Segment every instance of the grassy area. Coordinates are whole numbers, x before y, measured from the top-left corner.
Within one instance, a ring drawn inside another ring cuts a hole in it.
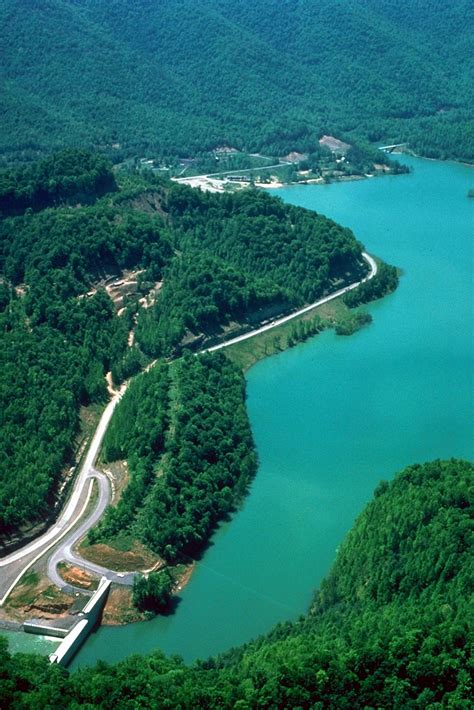
[[[10,595],[8,600],[8,604],[14,607],[33,604],[38,594],[37,590],[40,580],[40,575],[35,570],[28,570],[16,586]]]
[[[81,438],[89,438],[94,432],[96,428],[105,407],[104,403],[96,403],[85,407],[81,407],[79,415],[80,425],[80,434]]]
[[[92,479],[92,489],[90,497],[84,514],[81,519],[81,523],[90,513],[92,513],[96,506],[99,496],[99,484],[96,479]]]
[[[152,568],[160,562],[160,558],[150,551],[138,541],[129,536],[122,535],[109,540],[107,544],[100,543],[89,545],[86,540],[80,545],[79,552],[85,559],[106,567],[115,571],[121,572],[146,570]]]
[[[271,355],[279,353],[305,339],[298,336],[298,332],[301,328],[300,324],[306,324],[307,329],[316,324],[319,332],[327,328],[335,327],[352,321],[353,314],[340,297],[296,318],[282,325],[226,348],[225,353],[230,359],[245,371],[258,361]],[[315,323],[316,317],[319,320]]]

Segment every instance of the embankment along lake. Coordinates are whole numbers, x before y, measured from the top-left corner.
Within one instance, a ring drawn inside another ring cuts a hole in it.
[[[74,661],[73,667],[89,665],[100,659],[112,662],[132,653],[160,649],[169,654],[179,654],[188,661],[229,649],[271,629],[276,622],[297,618],[308,609],[314,590],[328,571],[340,543],[381,479],[390,479],[399,470],[412,463],[447,457],[473,457],[473,231],[474,201],[466,196],[474,181],[474,171],[466,166],[402,157],[412,170],[411,174],[320,186],[293,186],[274,193],[287,202],[318,211],[351,228],[369,252],[404,270],[397,292],[368,307],[374,323],[348,338],[325,332],[305,344],[261,362],[248,372],[248,408],[259,456],[259,470],[241,510],[218,531],[184,592],[175,615],[120,628],[102,628],[89,639]]]

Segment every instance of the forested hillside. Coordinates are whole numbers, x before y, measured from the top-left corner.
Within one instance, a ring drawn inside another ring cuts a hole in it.
[[[0,8],[2,55],[1,98],[2,121],[1,154],[4,160],[28,159],[40,152],[72,144],[97,148],[119,158],[144,154],[168,160],[225,145],[279,156],[294,150],[313,151],[321,134],[331,133],[357,141],[409,142],[413,148],[431,156],[474,160],[473,107],[473,6],[469,0],[396,3],[391,0],[274,0],[226,2],[219,0],[169,0],[163,2],[116,0],[50,0],[40,3],[29,0],[4,0]]]
[[[186,335],[195,336],[203,331],[211,335],[219,331],[221,325],[233,320],[242,321],[247,316],[273,304],[282,310],[315,301],[327,291],[366,273],[367,265],[359,258],[363,246],[356,241],[350,231],[315,213],[286,205],[263,192],[251,191],[222,195],[192,191],[177,184],[168,195],[166,208],[176,229],[175,244],[182,254],[180,259],[174,260],[167,272],[157,306],[142,313],[138,322],[137,339],[144,351],[154,356],[168,354]]]
[[[361,708],[453,708],[467,710],[471,705],[469,593],[472,589],[472,498],[468,496],[474,473],[473,464],[453,460],[411,466],[389,483],[380,484],[371,503],[361,515],[341,547],[332,570],[317,594],[308,615],[296,623],[279,625],[270,634],[220,657],[190,666],[157,652],[147,656],[133,656],[113,666],[104,664],[69,674],[38,656],[1,654],[0,699],[3,708],[49,707],[232,708],[286,707],[354,709]]]
[[[221,353],[197,356],[188,355],[170,365],[162,364],[135,379],[118,407],[104,441],[104,456],[107,461],[128,459],[130,481],[117,506],[109,509],[103,521],[88,535],[91,542],[106,541],[112,537],[127,534],[140,539],[170,563],[196,556],[207,542],[217,523],[230,512],[242,497],[256,470],[256,459],[250,427],[245,407],[245,382],[242,373]]]
[[[29,167],[0,172],[0,200],[4,213],[0,223],[0,323],[2,361],[0,394],[2,459],[0,465],[0,534],[2,538],[50,515],[61,476],[76,454],[79,408],[107,400],[105,373],[111,371],[116,383],[136,373],[154,356],[176,356],[187,346],[198,347],[205,337],[218,337],[228,323],[258,322],[262,312],[288,310],[366,272],[367,266],[361,258],[362,247],[349,230],[306,210],[283,205],[279,200],[256,191],[225,195],[210,195],[152,176],[114,175],[104,158],[69,150]],[[219,516],[213,509],[203,527],[210,530]],[[150,533],[147,539],[156,549],[165,546]],[[220,503],[221,514],[229,509],[234,497]],[[244,393],[238,383],[232,406]],[[222,386],[230,375],[221,364]],[[122,442],[120,446],[128,458],[133,452]],[[125,289],[119,296],[110,283]],[[235,472],[230,473],[231,488],[235,482]]]

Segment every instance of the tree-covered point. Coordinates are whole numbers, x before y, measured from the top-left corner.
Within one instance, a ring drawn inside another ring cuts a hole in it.
[[[177,184],[168,194],[165,207],[174,230],[175,244],[180,254],[165,273],[164,284],[155,308],[142,313],[138,322],[137,339],[144,351],[154,356],[169,354],[184,338],[204,332],[212,336],[231,320],[242,321],[273,303],[283,311],[311,302],[340,285],[352,282],[367,273],[367,265],[361,257],[362,245],[354,239],[352,232],[311,211],[287,205],[261,191],[253,190],[221,195],[190,190]]]
[[[90,542],[105,541],[118,534],[128,533],[142,540],[169,562],[194,556],[204,547],[217,523],[225,517],[242,497],[256,469],[256,460],[250,427],[245,407],[245,382],[242,374],[222,353],[193,356],[189,354],[169,365],[160,364],[134,380],[117,408],[104,441],[105,456],[109,459],[128,458],[131,479],[116,508],[109,509],[104,519],[89,535]]]
[[[160,572],[153,572],[145,576],[142,575],[135,577],[133,586],[132,599],[133,603],[140,611],[157,612],[166,610],[169,606],[172,598],[172,593],[174,582],[171,573],[166,569]]]
[[[452,460],[411,466],[389,483],[382,483],[340,548],[334,566],[318,592],[308,614],[297,622],[278,625],[270,634],[219,657],[187,666],[177,658],[168,658],[158,651],[147,656],[134,655],[115,665],[101,664],[69,674],[40,657],[20,654],[10,657],[3,646],[0,662],[0,702],[6,708],[58,707],[147,708],[307,708],[349,710],[371,708],[405,708],[409,709],[444,708],[467,710],[472,706],[472,679],[470,673],[471,637],[469,605],[472,588],[472,485],[474,466],[467,462]]]
[[[188,345],[197,349],[205,338],[222,337],[226,326],[247,327],[308,302],[365,275],[368,266],[361,256],[362,246],[350,231],[308,210],[287,205],[255,189],[228,195],[207,194],[151,175],[122,175],[107,184],[93,175],[112,175],[104,160],[75,151],[66,151],[30,168],[9,172],[11,180],[22,186],[31,178],[32,194],[45,175],[49,175],[51,188],[59,186],[54,199],[43,210],[40,203],[13,201],[11,214],[0,219],[0,310],[3,367],[1,377],[2,444],[7,455],[0,465],[0,533],[2,537],[44,518],[52,508],[61,473],[74,457],[80,406],[107,400],[105,374],[110,370],[116,383],[139,372],[150,356],[176,356]],[[121,449],[130,460],[137,457],[137,497],[148,485],[151,462],[142,449],[132,452]],[[123,283],[125,273],[132,273],[133,291],[112,302],[110,282]],[[213,527],[217,511],[210,511],[203,524],[205,529]],[[154,301],[145,301],[151,289]],[[102,193],[108,184],[112,192]]]
[[[274,0],[241,0],[237,3],[214,0],[168,0],[164,2],[113,0],[53,1],[45,6],[25,0],[3,0],[0,9],[3,71],[1,81],[2,132],[0,150],[5,159],[30,159],[41,152],[73,144],[106,151],[118,161],[124,156],[143,155],[174,160],[224,145],[282,156],[293,150],[312,152],[323,133],[384,143],[408,141],[414,149],[438,157],[456,157],[473,161],[473,12],[470,0],[442,3],[436,0],[395,4],[392,0],[280,0],[277,11]]]
[[[396,267],[381,262],[377,267],[377,273],[372,279],[361,284],[357,288],[346,293],[343,297],[344,301],[351,309],[359,305],[382,297],[394,291],[397,287],[399,279]]]

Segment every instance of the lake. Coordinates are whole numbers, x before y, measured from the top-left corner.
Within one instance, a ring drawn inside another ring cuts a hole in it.
[[[402,157],[413,170],[412,174],[319,186],[294,186],[275,191],[286,202],[311,208],[353,229],[368,251],[403,269],[399,288],[393,295],[368,306],[374,323],[350,337],[339,337],[329,331],[298,347],[259,363],[248,372],[248,408],[260,460],[259,471],[241,511],[220,528],[182,595],[176,614],[144,623],[115,628],[100,628],[81,650],[71,667],[87,666],[101,659],[113,662],[129,654],[160,649],[169,654],[178,654],[188,661],[229,649],[271,629],[277,622],[296,618],[307,610],[314,590],[328,571],[339,544],[381,479],[388,479],[408,464],[450,456],[472,458],[474,453],[473,418],[473,227],[474,201],[467,198],[468,189],[474,186],[474,171],[466,166]]]

